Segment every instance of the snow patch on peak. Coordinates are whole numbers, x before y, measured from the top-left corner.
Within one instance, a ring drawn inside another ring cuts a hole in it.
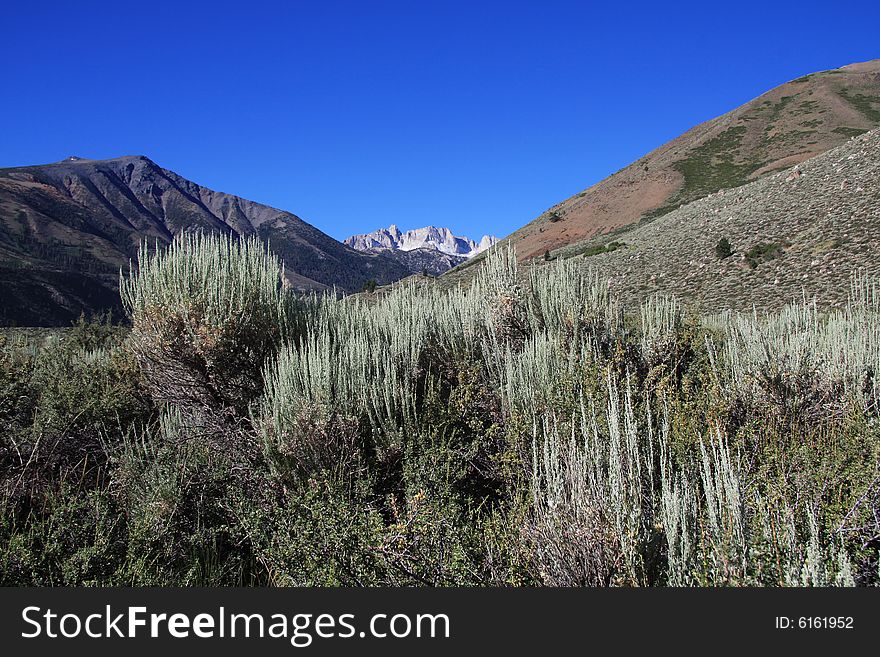
[[[431,249],[445,254],[470,258],[494,245],[498,240],[494,236],[484,235],[478,243],[467,237],[455,236],[449,228],[430,226],[402,232],[394,223],[389,228],[350,237],[344,240],[345,244],[359,251],[391,250],[412,251],[418,249]]]

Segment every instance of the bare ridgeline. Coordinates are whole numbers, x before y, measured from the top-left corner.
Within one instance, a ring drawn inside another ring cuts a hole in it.
[[[282,286],[280,261],[255,239],[189,235],[160,253],[141,252],[141,269],[122,283],[122,297],[133,324],[130,332],[83,322],[63,341],[51,340],[40,349],[5,342],[0,351],[3,506],[0,523],[0,578],[3,584],[488,585],[869,585],[878,583],[880,407],[880,299],[875,280],[853,278],[849,300],[828,314],[806,301],[769,314],[686,315],[674,297],[654,296],[628,312],[603,278],[573,258],[522,271],[509,248],[492,249],[470,284],[446,290],[409,281],[379,295],[296,297]]]

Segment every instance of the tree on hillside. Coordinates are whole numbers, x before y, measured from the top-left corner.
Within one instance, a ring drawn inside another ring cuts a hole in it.
[[[723,260],[732,255],[733,251],[731,245],[729,241],[726,237],[722,237],[715,245],[715,251],[716,255],[719,259]]]

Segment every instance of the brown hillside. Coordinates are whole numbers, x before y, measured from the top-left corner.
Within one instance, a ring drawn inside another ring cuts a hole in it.
[[[790,167],[844,143],[851,137],[880,126],[880,59],[804,76],[781,85],[729,113],[699,125],[597,184],[555,206],[507,238],[516,245],[520,259],[528,259],[635,222],[661,216],[682,205],[723,189],[737,187],[770,172]]]
[[[614,249],[591,248],[574,257],[599,273],[628,306],[638,305],[655,293],[673,295],[689,306],[708,313],[725,310],[776,309],[805,295],[824,309],[839,306],[846,301],[853,275],[880,277],[880,129],[851,139],[844,144],[785,171],[777,172],[741,187],[712,194],[626,232]]]

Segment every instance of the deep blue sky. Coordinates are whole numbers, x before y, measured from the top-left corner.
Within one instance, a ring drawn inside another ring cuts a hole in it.
[[[814,71],[880,57],[876,2],[647,3],[619,2],[338,1],[286,2],[68,2],[5,2],[0,17],[0,53],[3,63],[0,93],[0,166],[45,163],[71,155],[96,158],[140,153],[200,184],[292,211],[338,239],[393,223],[407,229],[435,223],[471,236],[507,234],[557,202],[581,190],[698,123],[728,111],[780,83]]]

